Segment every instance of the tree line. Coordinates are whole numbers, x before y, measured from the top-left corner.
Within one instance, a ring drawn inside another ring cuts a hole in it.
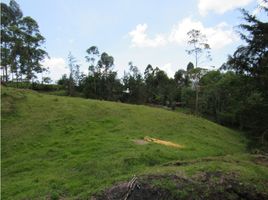
[[[15,0],[11,0],[9,4],[1,3],[1,55],[2,81],[8,82],[10,77],[18,82],[19,81],[25,80],[29,82],[34,80],[38,74],[43,72],[47,70],[42,66],[40,62],[48,55],[43,46],[45,39],[40,33],[38,23],[34,19],[29,16],[24,16],[19,6]]]
[[[129,62],[128,69],[120,80],[117,76],[117,72],[113,70],[114,58],[105,52],[101,53],[95,45],[87,49],[85,58],[89,65],[89,71],[88,75],[82,74],[74,81],[66,75],[57,83],[64,84],[70,88],[70,81],[77,92],[88,98],[116,101],[138,104],[154,104],[167,106],[174,109],[178,106],[190,109],[193,113],[205,116],[221,124],[239,128],[247,131],[254,140],[263,143],[267,140],[268,132],[268,23],[261,21],[245,10],[241,10],[245,23],[240,25],[240,35],[245,44],[238,47],[237,49],[218,70],[210,70],[199,67],[203,60],[211,60],[210,49],[205,37],[199,30],[192,30],[188,32],[190,49],[185,50],[193,56],[195,61],[195,65],[191,62],[186,66],[186,70],[179,69],[171,79],[167,76],[166,72],[149,64],[143,73],[139,71],[139,69],[133,62]],[[268,12],[267,8],[263,8],[264,12]]]

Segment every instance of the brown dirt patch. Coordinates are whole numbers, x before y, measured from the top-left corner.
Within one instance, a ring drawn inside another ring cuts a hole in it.
[[[224,199],[229,200],[263,200],[268,199],[268,194],[260,193],[252,186],[239,182],[235,173],[223,173],[219,171],[217,172],[202,172],[190,178],[173,175],[153,175],[138,177],[127,182],[120,183],[104,191],[99,195],[95,195],[91,200],[151,200],[149,199],[158,200],[196,200],[202,199],[211,200],[220,200]]]
[[[196,163],[209,162],[218,161],[230,163],[240,163],[240,161],[238,160],[234,160],[226,159],[225,157],[219,156],[215,156],[217,157],[206,157],[198,159],[190,160],[186,161],[182,161],[178,160],[179,161],[173,161],[163,164],[163,166],[180,166],[196,164]]]
[[[253,157],[253,161],[258,164],[263,165],[268,167],[268,156],[266,155],[254,155]]]
[[[143,138],[145,139],[144,140],[148,142],[151,142],[167,146],[171,147],[180,148],[184,148],[184,147],[183,145],[174,143],[169,141],[162,140],[154,138],[152,138],[147,136]]]

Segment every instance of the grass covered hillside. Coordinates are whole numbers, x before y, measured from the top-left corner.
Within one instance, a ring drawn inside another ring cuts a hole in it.
[[[240,133],[195,116],[150,107],[78,98],[64,97],[42,94],[28,90],[19,90],[2,87],[1,92],[2,99],[1,104],[2,115],[1,120],[1,125],[2,199],[87,199],[121,181],[128,181],[135,175],[139,176],[150,175],[180,174],[184,176],[192,176],[205,172],[219,172],[234,173],[240,181],[254,185],[258,191],[267,192],[268,168],[266,162],[257,162],[259,158],[246,153],[247,140]],[[181,145],[181,148],[145,141],[145,137],[155,138]],[[169,188],[169,183],[164,185]]]

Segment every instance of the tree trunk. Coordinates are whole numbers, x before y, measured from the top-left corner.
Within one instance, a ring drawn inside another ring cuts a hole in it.
[[[264,144],[265,135],[268,133],[268,129],[266,130],[265,130],[261,136],[261,144]]]
[[[94,89],[95,95],[94,93],[95,97],[97,92],[96,83],[96,78],[94,74]]]
[[[6,72],[5,77],[6,81],[5,79],[6,84],[8,81],[8,73],[7,64],[5,67],[5,72]]]
[[[7,69],[7,64],[6,62],[3,70],[5,71],[5,81],[7,84],[8,80],[7,72],[8,74]],[[7,45],[5,42],[5,49],[7,49]],[[5,54],[7,60],[7,55],[6,54],[7,54],[5,50]]]
[[[197,54],[196,52],[195,59],[195,65],[197,69],[197,63],[198,57],[197,59]]]
[[[196,116],[198,113],[198,107],[199,93],[199,89],[197,85],[196,87],[196,93],[195,106],[195,110]]]
[[[16,86],[18,89],[18,78],[19,80],[17,69],[16,71]]]
[[[1,83],[3,81],[4,83],[4,68],[3,68],[1,80]]]
[[[34,79],[32,77],[31,82],[31,86],[34,91]]]

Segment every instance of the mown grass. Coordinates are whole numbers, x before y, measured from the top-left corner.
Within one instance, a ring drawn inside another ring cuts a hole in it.
[[[164,173],[180,171],[191,174],[201,170],[212,170],[219,167],[224,170],[233,170],[241,172],[246,180],[257,179],[261,181],[267,179],[268,173],[266,167],[253,164],[245,153],[247,141],[240,133],[195,116],[150,107],[103,101],[40,94],[29,90],[19,90],[8,88],[2,88],[1,94],[2,98],[1,137],[2,144],[1,148],[2,164],[2,199],[37,199],[52,198],[57,199],[58,197],[87,199],[93,194],[100,191],[118,181],[127,180],[135,174],[158,173]],[[241,167],[233,162],[223,164],[219,161],[175,167],[166,167],[162,164],[177,160],[188,160],[227,155],[233,160],[246,160]],[[139,145],[132,141],[146,136],[161,139],[184,145],[185,149],[178,149],[157,144]]]

